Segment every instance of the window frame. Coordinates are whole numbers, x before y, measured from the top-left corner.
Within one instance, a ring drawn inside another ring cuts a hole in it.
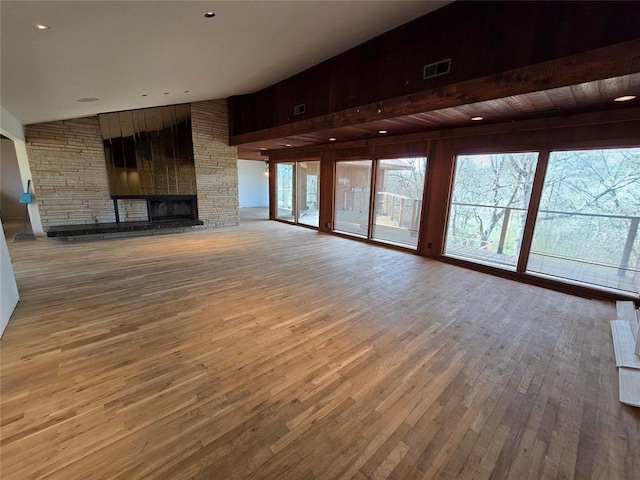
[[[443,224],[442,241],[439,257],[452,258],[459,261],[504,271],[523,274],[525,270],[533,235],[533,229],[541,196],[543,183],[548,161],[549,150],[540,148],[518,148],[514,146],[499,148],[473,147],[453,150],[451,181],[447,198],[447,206]],[[537,160],[523,230],[520,249],[514,268],[510,268],[487,262],[474,261],[470,259],[454,256],[445,255],[445,251],[456,177],[458,170],[458,158],[462,156],[519,154],[517,153],[538,153]],[[531,207],[535,201],[536,213],[532,215]],[[527,247],[525,255],[525,246]]]
[[[430,148],[425,152],[417,152],[414,150],[407,152],[396,152],[391,154],[377,155],[365,155],[341,156],[333,161],[333,172],[332,219],[331,232],[335,234],[347,236],[348,237],[417,253],[421,253],[422,240],[424,236],[423,225],[426,225],[425,216],[426,215],[425,208],[428,193],[427,189],[429,182],[430,165],[429,158]],[[379,161],[384,160],[406,159],[407,158],[426,158],[425,175],[422,191],[422,206],[419,218],[418,233],[416,246],[377,239],[373,238],[373,234],[375,218],[375,206]],[[353,162],[356,161],[371,161],[371,171],[369,189],[369,205],[367,235],[365,236],[344,232],[335,228],[336,208],[337,164],[343,162]]]
[[[498,135],[510,142],[507,146],[496,146],[466,145],[461,148],[451,147],[451,181],[448,188],[446,213],[443,218],[442,242],[435,256],[449,263],[458,264],[473,269],[544,286],[551,286],[557,290],[584,295],[588,292],[605,292],[618,297],[635,294],[604,286],[527,271],[527,266],[529,259],[549,161],[551,153],[560,152],[640,148],[639,140],[616,140],[612,141],[602,140],[588,141],[522,142],[518,144],[512,143],[508,136],[512,132],[504,132]],[[499,154],[526,152],[538,152],[538,160],[532,186],[519,255],[515,270],[505,269],[493,264],[475,262],[470,259],[447,256],[444,252],[457,168],[457,158],[462,155]],[[471,137],[463,137],[466,142],[472,141]],[[421,227],[421,234],[425,233]]]
[[[291,225],[294,225],[315,230],[319,230],[319,226],[310,225],[305,223],[299,223],[298,189],[299,163],[318,162],[319,167],[318,176],[318,210],[320,209],[322,192],[322,162],[320,157],[299,157],[295,158],[286,158],[269,161],[269,172],[270,192],[274,192],[270,197],[270,219]],[[293,198],[292,199],[292,210],[293,220],[288,220],[278,217],[278,191],[277,170],[279,164],[293,164],[292,183]]]

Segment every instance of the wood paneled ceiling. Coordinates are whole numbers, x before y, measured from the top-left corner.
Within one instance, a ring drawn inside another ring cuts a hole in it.
[[[308,133],[246,143],[238,144],[238,157],[244,159],[264,160],[269,151],[298,147],[304,147],[375,138],[385,135],[392,136],[470,126],[475,124],[482,125],[535,118],[561,116],[571,114],[627,108],[640,104],[640,72],[567,86],[467,104],[378,120],[359,124],[314,131]],[[624,95],[636,95],[637,99],[627,102],[615,102],[614,99]],[[482,120],[472,121],[471,117],[482,117]],[[379,134],[382,129],[387,134]]]

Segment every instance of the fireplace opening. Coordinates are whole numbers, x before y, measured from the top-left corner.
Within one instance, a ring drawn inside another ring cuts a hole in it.
[[[149,199],[149,212],[151,222],[170,220],[187,219],[197,219],[196,206],[195,200],[181,199]]]

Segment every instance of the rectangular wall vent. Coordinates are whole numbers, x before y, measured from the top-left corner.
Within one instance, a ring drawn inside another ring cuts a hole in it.
[[[306,104],[300,104],[295,106],[294,107],[294,115],[301,115],[305,113],[306,111]]]
[[[427,79],[443,75],[450,73],[451,62],[451,58],[445,60],[429,64],[424,66],[423,71],[423,79]]]

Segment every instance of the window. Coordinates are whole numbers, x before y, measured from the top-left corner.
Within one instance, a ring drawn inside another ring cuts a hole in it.
[[[276,164],[277,177],[276,177],[277,211],[276,218],[294,223],[315,227],[319,226],[319,187],[320,161],[301,161],[297,162],[284,162]]]
[[[422,208],[422,199],[425,181],[426,167],[426,157],[419,158],[381,159],[377,163],[375,208],[374,223],[371,237],[376,240],[417,248],[419,230]]]
[[[524,228],[538,156],[537,151],[502,154],[462,155],[457,156],[452,198],[449,214],[444,254],[449,256],[462,258],[476,262],[494,265],[515,270],[520,252]]]
[[[396,245],[417,248],[427,161],[425,157],[412,158],[382,159],[371,160],[343,161],[336,162],[336,183],[334,205],[334,230],[341,232]],[[375,187],[373,200],[371,186],[375,181]],[[374,211],[369,211],[373,203]]]
[[[334,229],[339,232],[351,234],[368,238],[372,165],[372,160],[360,160],[358,161],[341,161],[336,163],[336,174],[334,208]]]
[[[640,221],[640,148],[575,151],[555,151],[550,154],[526,272],[546,275],[628,292],[638,292],[640,285],[640,241],[638,229]]]
[[[293,222],[295,221],[294,210],[294,163],[276,163],[276,170],[277,174],[276,179],[277,209],[276,218],[287,221]]]
[[[296,164],[297,170],[297,223],[315,227],[319,227],[319,185],[320,161],[309,161],[307,162],[299,162]]]

